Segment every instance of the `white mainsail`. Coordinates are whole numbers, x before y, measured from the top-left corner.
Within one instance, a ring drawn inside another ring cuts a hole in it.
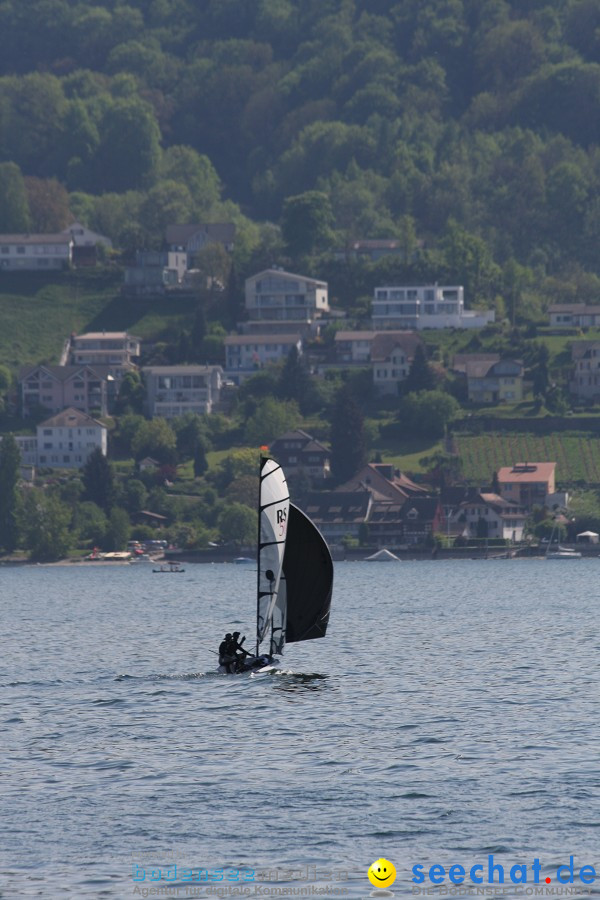
[[[257,649],[270,627],[278,594],[287,533],[289,509],[289,494],[286,479],[280,465],[272,458],[263,458],[261,462],[259,500],[258,584],[257,597]]]

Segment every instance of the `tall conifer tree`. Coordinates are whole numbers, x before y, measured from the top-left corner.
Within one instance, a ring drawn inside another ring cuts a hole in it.
[[[5,551],[10,553],[16,548],[18,540],[18,521],[20,500],[18,490],[19,471],[21,460],[19,448],[12,433],[4,436],[0,444],[0,545]]]
[[[339,392],[333,410],[331,436],[331,460],[332,474],[336,482],[341,483],[351,478],[367,461],[367,455],[364,431],[364,422],[362,412],[354,400],[348,387],[343,387]]]

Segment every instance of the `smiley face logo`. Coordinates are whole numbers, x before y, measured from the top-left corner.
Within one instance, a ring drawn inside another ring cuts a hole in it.
[[[393,864],[386,859],[380,858],[371,864],[368,870],[368,878],[372,885],[379,888],[384,888],[390,886],[396,880],[396,870]]]

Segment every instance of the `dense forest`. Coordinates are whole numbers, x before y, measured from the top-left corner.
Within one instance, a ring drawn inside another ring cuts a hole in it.
[[[317,268],[344,292],[360,295],[363,285],[348,285],[323,254],[353,238],[395,237],[404,241],[405,261],[388,274],[408,279],[447,278],[464,282],[470,304],[495,300],[511,314],[535,316],[549,300],[596,299],[600,282],[600,152],[600,7],[595,0],[305,0],[111,0],[93,5],[75,0],[0,1],[3,52],[0,61],[0,231],[49,230],[61,226],[69,210],[126,250],[160,244],[166,222],[235,220],[238,226],[238,269],[279,259]]]

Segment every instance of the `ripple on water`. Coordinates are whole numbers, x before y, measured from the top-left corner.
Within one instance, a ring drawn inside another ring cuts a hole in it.
[[[190,566],[189,579],[169,588],[169,596],[139,569],[82,571],[65,567],[4,570],[0,609],[2,645],[11,649],[2,659],[2,720],[0,780],[9,803],[3,803],[3,889],[7,896],[126,896],[132,891],[132,855],[179,853],[191,866],[219,867],[229,861],[254,867],[309,863],[361,872],[349,895],[364,895],[364,866],[382,854],[393,860],[399,871],[397,896],[409,891],[411,866],[417,861],[473,863],[490,854],[515,862],[538,855],[547,865],[572,853],[588,863],[594,859],[600,822],[596,752],[598,735],[597,658],[600,606],[593,597],[597,562],[587,559],[568,574],[568,585],[535,561],[489,561],[406,563],[387,571],[358,564],[338,564],[330,630],[327,639],[287,647],[283,669],[266,677],[225,677],[214,672],[214,655],[198,646],[238,624],[250,636],[255,581],[236,566]],[[381,654],[382,635],[394,654],[391,660]]]

